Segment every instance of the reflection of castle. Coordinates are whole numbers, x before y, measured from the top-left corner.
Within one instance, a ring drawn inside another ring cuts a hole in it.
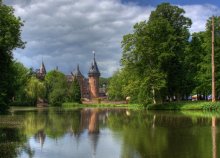
[[[80,71],[79,66],[78,64],[76,71],[73,74],[71,71],[71,75],[66,75],[67,81],[69,83],[71,83],[74,79],[75,78],[77,79],[80,85],[81,93],[81,97],[84,98],[98,98],[99,96],[99,80],[100,74],[96,61],[95,57],[95,53],[94,52],[94,57],[89,70],[88,74],[88,78],[85,78]],[[36,73],[37,77],[38,78],[42,80],[45,76],[46,74],[46,70],[43,61],[42,62],[40,69],[37,69]]]

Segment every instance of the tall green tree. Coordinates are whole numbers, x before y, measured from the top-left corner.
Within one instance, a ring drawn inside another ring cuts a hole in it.
[[[81,103],[81,92],[79,82],[78,82],[76,77],[75,77],[70,86],[69,91],[69,101],[74,102]]]
[[[32,76],[29,80],[28,82],[25,91],[26,89],[26,94],[27,98],[26,98],[27,100],[32,102],[33,105],[36,105],[38,99],[45,99],[46,93],[46,88],[45,84],[36,78],[37,77]]]
[[[48,72],[45,77],[45,79],[47,90],[47,97],[49,101],[50,104],[55,105],[60,105],[66,100],[67,94],[67,80],[64,74],[56,70],[54,70],[49,72]]]
[[[212,31],[211,26],[212,28],[212,22],[211,17],[207,20],[206,27],[206,31],[202,32],[197,35],[197,39],[201,41],[198,42],[200,43],[194,44],[196,46],[192,48],[192,52],[196,53],[197,49],[203,49],[201,50],[200,51],[200,56],[202,57],[197,56],[200,60],[198,63],[198,70],[196,74],[196,79],[198,83],[196,86],[195,90],[200,94],[206,95],[211,94],[211,54],[212,46],[211,48],[212,41],[211,37]],[[220,20],[220,16],[216,17],[218,16],[214,17],[215,39],[214,43],[215,45],[215,57],[216,77],[216,88],[217,96],[219,96],[220,94],[220,71],[219,73],[220,65],[220,25],[219,27]],[[192,40],[191,45],[196,40]]]
[[[134,33],[123,36],[122,46],[123,50],[122,60],[122,64],[127,71],[129,71],[129,74],[135,75],[141,81],[139,85],[140,90],[139,96],[140,100],[147,100],[151,99],[151,102],[157,103],[156,102],[164,100],[166,96],[172,97],[175,96],[179,98],[183,95],[186,83],[185,80],[184,61],[184,54],[189,43],[188,39],[190,34],[188,29],[191,25],[191,20],[184,16],[185,11],[177,6],[173,6],[168,3],[163,3],[158,5],[155,11],[152,11],[148,22],[143,21],[134,25]]]
[[[149,19],[149,23],[151,24],[157,23],[163,21],[163,25],[157,25],[153,28],[154,32],[152,40],[155,42],[156,52],[158,52],[158,56],[160,64],[160,69],[166,74],[167,92],[169,97],[175,96],[179,98],[183,95],[184,91],[184,86],[186,85],[185,78],[186,74],[183,62],[184,62],[185,53],[189,38],[190,34],[189,29],[192,23],[190,19],[184,16],[185,11],[183,9],[176,6],[173,6],[168,3],[163,3],[158,6],[156,10],[152,12]],[[155,30],[160,30],[159,35]]]
[[[184,63],[185,63],[185,68],[188,72],[186,76],[190,81],[191,79],[191,87],[189,87],[189,91],[190,89],[192,94],[202,94],[206,97],[209,93],[210,95],[211,85],[211,75],[210,71],[211,71],[210,67],[211,61],[210,63],[211,58],[210,53],[207,52],[206,43],[206,33],[204,32],[200,32],[196,33],[193,33],[192,36],[192,41],[191,39],[187,52],[186,50],[186,55]]]
[[[121,71],[116,71],[110,79],[108,87],[107,96],[108,94],[108,99],[113,100],[124,100],[125,98],[125,96],[123,96],[122,87],[125,84],[121,83],[123,82],[122,77]]]
[[[31,76],[30,74],[30,70],[26,68],[23,64],[17,61],[13,61],[13,68],[14,82],[12,83],[13,89],[12,87],[13,91],[14,95],[13,94],[14,98],[13,96],[13,101],[26,101],[26,93],[25,89],[27,86],[29,80]]]
[[[0,74],[1,72],[0,79],[0,112],[2,112],[6,110],[7,109],[7,105],[13,96],[13,95],[10,90],[11,83],[13,83],[13,74],[11,74],[12,67],[12,62],[13,56],[12,51],[16,48],[22,48],[24,47],[24,43],[21,39],[21,28],[23,24],[20,18],[14,16],[14,9],[11,7],[7,6],[3,4],[2,0],[0,0]]]

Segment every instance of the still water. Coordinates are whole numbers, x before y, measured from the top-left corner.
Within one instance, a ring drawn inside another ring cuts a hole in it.
[[[119,109],[93,109],[86,108],[82,109],[43,109],[24,111],[15,111],[8,115],[0,115],[0,157],[3,158],[89,158],[215,158],[220,157],[220,143],[220,131],[219,129],[220,121],[218,113],[196,112],[169,112],[163,111],[157,112],[141,110]]]

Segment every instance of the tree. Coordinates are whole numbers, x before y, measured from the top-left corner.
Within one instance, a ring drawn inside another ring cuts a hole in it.
[[[113,100],[124,100],[125,96],[123,96],[122,88],[123,87],[121,86],[125,84],[122,84],[121,72],[122,71],[116,71],[110,79],[108,87],[107,96],[108,94],[108,99]]]
[[[46,87],[43,82],[39,81],[37,78],[32,76],[29,80],[26,87],[27,100],[31,101],[34,104],[32,105],[36,105],[38,99],[44,99],[46,95]]]
[[[47,90],[47,97],[49,101],[52,105],[61,105],[65,100],[67,96],[67,82],[66,78],[64,74],[56,70],[54,70],[49,72],[48,72],[45,77],[45,79]]]
[[[26,97],[26,94],[25,89],[29,80],[31,76],[30,74],[30,70],[25,67],[24,66],[23,64],[17,61],[13,61],[13,68],[14,72],[13,70],[14,82],[10,85],[12,85],[12,89],[13,95],[14,96],[13,101],[25,101]]]
[[[198,34],[199,35],[198,38],[200,39],[200,43],[197,43],[195,47],[192,49],[194,53],[195,52],[198,51],[195,49],[201,47],[200,56],[201,56],[200,61],[198,64],[198,71],[196,77],[196,78],[199,83],[196,87],[196,91],[198,91],[198,93],[203,94],[206,96],[209,94],[211,94],[211,52],[212,48],[211,45],[212,41],[211,37],[212,29],[211,30],[212,25],[212,21],[211,16],[207,21],[206,25],[206,29],[205,31]],[[215,35],[215,42],[214,40],[215,48],[215,53],[216,81],[216,88],[217,96],[219,96],[220,94],[220,90],[219,92],[220,86],[220,79],[219,81],[220,76],[220,72],[218,71],[220,68],[220,63],[217,61],[220,61],[220,27],[219,25],[220,21],[220,17],[214,17],[214,21],[215,21],[214,25]],[[193,42],[192,40],[191,44]]]
[[[24,43],[21,39],[21,28],[23,25],[21,19],[14,16],[14,11],[12,7],[7,6],[3,4],[2,0],[0,0],[0,52],[0,74],[1,72],[0,79],[0,112],[2,112],[6,110],[7,109],[7,105],[13,96],[11,92],[10,91],[10,86],[13,82],[13,74],[11,73],[12,67],[12,61],[13,57],[12,52],[15,48],[22,48],[24,47]]]
[[[122,44],[123,52],[122,59],[122,63],[124,70],[128,71],[130,75],[135,76],[135,81],[141,81],[137,84],[131,87],[137,86],[140,88],[139,93],[135,93],[139,95],[139,100],[150,100],[155,103],[159,101],[165,100],[166,96],[172,97],[175,96],[179,98],[183,95],[186,83],[184,67],[184,54],[188,44],[189,34],[190,36],[188,28],[191,26],[191,20],[183,16],[184,10],[176,6],[173,6],[168,3],[163,3],[158,5],[155,11],[152,11],[148,22],[143,21],[134,25],[134,33],[126,35],[123,38]]]
[[[103,88],[107,86],[109,82],[109,78],[100,77],[99,82],[100,88]]]
[[[184,86],[186,85],[185,80],[185,70],[183,62],[184,62],[185,52],[188,42],[190,34],[188,28],[191,27],[191,20],[183,15],[185,12],[184,10],[176,6],[173,6],[168,3],[163,3],[158,6],[156,10],[151,13],[148,24],[160,23],[159,22],[163,21],[162,25],[153,25],[152,30],[154,34],[152,39],[155,43],[154,47],[159,54],[160,70],[162,70],[166,75],[167,91],[167,95],[171,97],[175,96],[180,99],[183,95]],[[156,31],[160,30],[159,35]]]
[[[75,77],[70,86],[69,91],[69,101],[74,102],[81,103],[81,93],[80,86],[78,82],[76,77]]]

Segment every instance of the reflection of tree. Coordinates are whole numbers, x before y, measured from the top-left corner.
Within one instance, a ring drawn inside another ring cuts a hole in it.
[[[167,121],[162,121],[164,126],[168,129],[167,139],[168,141],[168,148],[163,152],[164,157],[174,158],[178,157],[179,158],[183,158],[187,157],[192,158],[196,157],[203,158],[211,157],[212,150],[211,145],[210,133],[209,128],[211,119],[199,116],[201,117],[195,117],[195,115],[191,116],[192,117],[181,115],[168,115],[166,116],[162,114],[160,120],[165,120]],[[172,152],[169,150],[172,149]]]
[[[36,140],[40,142],[44,142],[46,137],[55,138],[63,137],[65,134],[69,134],[79,140],[82,132],[87,132],[91,147],[93,156],[95,157],[99,141],[100,134],[102,127],[109,128],[113,131],[117,131],[117,134],[113,136],[118,141],[122,140],[121,154],[121,158],[142,157],[156,157],[183,158],[187,157],[191,158],[196,157],[205,158],[213,156],[213,158],[217,158],[218,138],[217,136],[218,132],[216,126],[210,130],[210,123],[217,124],[217,118],[196,116],[192,117],[186,116],[180,113],[173,112],[167,113],[162,112],[134,111],[130,110],[128,115],[128,110],[122,109],[101,109],[97,110],[93,109],[63,110],[55,110],[51,109],[48,111],[26,112],[24,116],[22,128],[10,128],[0,129],[0,155],[9,154],[5,157],[16,157],[22,151],[33,157],[34,153],[29,144],[24,142],[28,141],[25,136],[35,136]],[[9,135],[4,136],[4,132]]]
[[[35,135],[41,131],[43,130],[45,134],[49,137],[53,138],[57,138],[62,136],[69,132],[70,133],[74,133],[74,135],[81,132],[80,131],[80,111],[76,110],[77,111],[67,111],[63,110],[61,111],[51,110],[47,112],[46,111],[38,112],[32,112],[28,113],[25,115],[24,124],[24,133],[27,135],[31,136]]]
[[[122,129],[123,142],[123,146],[121,156],[123,158],[144,157],[155,157],[151,155],[154,154],[159,154],[162,158],[162,152],[167,146],[167,132],[165,129],[161,128],[162,129],[156,128],[152,128],[152,124],[154,117],[153,115],[147,115],[143,112],[137,111],[137,113],[133,113],[129,116],[126,115],[126,112],[119,115],[117,114],[111,114],[108,119],[108,123],[110,128],[114,130],[118,130],[121,131]],[[157,133],[156,135],[153,133]]]
[[[30,145],[31,144],[27,143],[23,146],[23,149],[22,149],[29,157],[30,158],[34,157],[34,152],[35,154],[34,150],[32,150]]]
[[[22,134],[18,128],[3,128],[5,129],[0,128],[0,157],[10,158],[14,158],[18,156],[21,152],[23,147],[24,148],[25,146],[26,139],[25,135]]]
[[[35,139],[41,144],[41,148],[43,148],[43,145],[45,141],[46,135],[44,132],[44,130],[39,130],[35,135]]]
[[[216,137],[216,117],[212,117],[212,156],[213,158],[217,158],[217,152]]]
[[[156,157],[183,158],[187,157],[191,158],[196,157],[205,158],[210,157],[213,153],[213,158],[217,158],[217,153],[216,149],[218,149],[216,142],[217,142],[217,128],[212,128],[212,133],[208,129],[211,121],[210,117],[202,117],[201,115],[197,117],[184,116],[183,114],[175,112],[166,113],[162,112],[145,112],[137,111],[137,113],[131,113],[131,115],[127,116],[123,113],[119,114],[121,115],[113,114],[109,115],[107,125],[113,130],[122,132],[120,137],[123,137],[123,143],[121,156],[122,158],[137,157]],[[210,137],[211,133],[212,134],[212,141]]]

